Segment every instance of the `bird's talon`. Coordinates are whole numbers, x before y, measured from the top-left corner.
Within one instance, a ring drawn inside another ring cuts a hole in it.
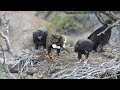
[[[45,55],[45,58],[51,59],[49,55]]]

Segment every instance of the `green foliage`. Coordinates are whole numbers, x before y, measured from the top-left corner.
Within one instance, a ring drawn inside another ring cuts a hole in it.
[[[76,22],[74,18],[76,16],[80,16],[82,18],[85,16],[83,14],[79,15],[73,14],[67,14],[60,12],[54,12],[54,14],[49,18],[48,23],[50,23],[46,25],[47,29],[50,30],[56,30],[54,29],[65,30],[74,29],[78,30],[81,28],[80,25],[81,27],[80,23]]]
[[[48,20],[48,24],[46,26],[47,29],[51,31],[52,30],[60,29],[61,31],[64,21],[65,23],[65,16],[61,16],[63,15],[65,15],[58,12],[54,12]]]
[[[46,11],[37,11],[35,15],[35,16],[39,17],[37,16],[43,16],[45,12]]]
[[[47,18],[54,12],[52,11],[37,11],[35,15],[36,16],[41,18],[42,19],[47,20]]]
[[[54,11],[47,20],[47,22],[48,22],[45,26],[49,32],[51,32],[58,29],[59,30],[63,31],[65,30],[74,29],[79,30],[84,27],[80,27],[83,26],[81,24],[77,22],[75,18],[82,19],[84,18],[85,14],[67,14],[63,12],[58,11]],[[42,17],[46,14],[47,11],[39,11],[39,13],[38,11],[36,15]]]

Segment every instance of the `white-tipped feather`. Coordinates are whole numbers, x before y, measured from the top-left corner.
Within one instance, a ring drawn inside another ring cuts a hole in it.
[[[63,34],[64,40],[63,48],[65,48],[69,46],[68,44],[67,46],[65,45],[67,42],[66,38]]]
[[[51,46],[55,49],[60,49],[60,46],[58,46],[55,44],[54,44]]]
[[[64,35],[65,40],[64,41],[64,45],[67,41],[66,40],[66,37]]]

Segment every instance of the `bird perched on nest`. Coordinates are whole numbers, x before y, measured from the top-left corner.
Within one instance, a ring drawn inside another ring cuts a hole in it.
[[[106,20],[106,21],[103,26],[94,31],[88,38],[90,40],[94,43],[93,49],[97,52],[103,51],[103,46],[105,46],[109,41],[111,34],[111,30],[112,28],[109,29],[103,33],[102,32],[110,25],[108,24],[112,24],[113,23],[111,19],[110,19]]]
[[[49,57],[50,60],[51,58],[56,60],[59,55],[61,50],[63,47],[65,40],[65,39],[62,35],[58,34],[50,34],[52,35],[48,35],[46,41],[46,47],[48,52],[48,56],[46,57]],[[57,51],[57,57],[54,58],[51,53],[52,48],[53,49],[56,49]],[[51,55],[50,56],[50,54],[51,54]]]
[[[84,40],[78,40],[75,45],[74,47],[74,51],[78,53],[78,58],[81,62],[82,54],[84,54],[86,59],[88,59],[89,55],[89,54],[93,49],[93,44],[94,46],[93,42],[89,41],[91,40],[86,39]]]
[[[35,45],[35,49],[39,50],[38,49],[39,46],[43,46],[44,49],[46,49],[46,39],[48,35],[48,32],[45,30],[40,29],[34,32],[33,33],[33,41]]]

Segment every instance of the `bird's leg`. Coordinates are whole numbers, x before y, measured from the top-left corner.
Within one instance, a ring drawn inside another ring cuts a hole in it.
[[[78,63],[77,61],[76,64],[77,64],[81,63],[82,59],[79,59]]]
[[[82,55],[79,51],[78,53],[78,57],[79,61],[75,63],[81,63],[82,59],[81,61]]]
[[[50,54],[46,55],[45,54],[45,58],[51,59],[50,56]]]
[[[42,50],[46,53],[48,51],[45,49]]]
[[[58,61],[58,58],[60,53],[60,49],[57,49],[57,54],[55,58],[54,57],[54,61]]]
[[[84,66],[88,63],[89,59],[87,59],[84,61],[84,65],[82,66]]]
[[[53,62],[59,62],[60,63],[58,59],[58,56],[55,56],[53,60],[55,61]]]
[[[46,49],[46,43],[44,43],[43,46],[44,49]]]
[[[89,57],[89,53],[86,53],[85,56],[86,60],[84,62],[84,67],[86,65],[89,60],[88,57]]]
[[[46,58],[51,59],[51,54],[50,56],[51,52],[51,48],[48,48],[48,55],[45,55]]]
[[[52,52],[50,58],[53,59],[54,59],[54,54]]]
[[[35,49],[38,50],[38,43],[35,44]]]
[[[86,53],[85,56],[86,60],[89,56],[89,53]]]

